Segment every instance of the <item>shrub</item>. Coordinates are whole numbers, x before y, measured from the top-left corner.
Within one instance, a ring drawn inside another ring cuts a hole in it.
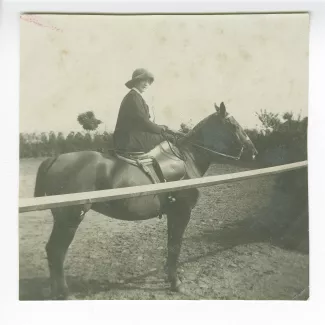
[[[257,221],[258,226],[257,231],[266,231],[270,237],[288,247],[308,251],[308,173],[307,169],[302,169],[279,174],[275,179],[274,188],[269,207],[261,212],[260,220]],[[285,113],[282,117],[283,121],[273,114],[268,118],[266,112],[262,112],[263,114],[264,127],[258,132],[255,130],[248,130],[247,132],[256,146],[259,153],[259,162],[265,167],[302,161],[307,159],[307,138],[308,118],[301,119],[300,116],[294,118],[292,113]]]

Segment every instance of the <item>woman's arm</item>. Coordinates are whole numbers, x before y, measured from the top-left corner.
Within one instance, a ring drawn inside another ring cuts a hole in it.
[[[142,130],[148,132],[152,133],[159,134],[164,130],[164,127],[158,125],[149,120],[149,115],[145,108],[141,98],[136,94],[135,93],[132,97],[132,101],[130,107],[130,116],[133,120],[133,122],[138,124]]]

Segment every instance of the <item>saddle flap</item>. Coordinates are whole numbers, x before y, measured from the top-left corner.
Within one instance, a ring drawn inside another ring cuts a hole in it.
[[[121,155],[116,153],[116,157],[121,160],[126,162],[135,166],[138,166],[139,164],[139,162],[146,165],[150,165],[153,164],[153,159],[149,158],[139,158],[139,156],[135,158],[134,156],[127,156]]]
[[[146,153],[138,153],[130,152],[126,154],[119,153],[115,151],[115,154],[117,158],[135,166],[139,167],[143,170],[143,166],[148,166],[150,169],[161,182],[170,181],[174,181],[179,180],[185,177],[187,171],[186,164],[183,160],[179,159],[171,150],[170,146],[167,142],[163,142],[150,151]],[[178,151],[177,147],[172,150]]]

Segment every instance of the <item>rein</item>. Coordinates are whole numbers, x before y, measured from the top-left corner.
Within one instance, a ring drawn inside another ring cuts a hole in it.
[[[241,158],[244,148],[244,146],[242,146],[238,155],[239,156],[234,156],[226,154],[213,150],[202,145],[194,142],[189,141],[187,142],[195,147],[197,147],[203,149],[207,151],[225,158],[229,158],[234,160],[238,160]],[[166,136],[165,139],[167,142],[173,154],[178,158],[184,161],[184,155],[182,155],[182,157],[176,153],[175,152],[172,147],[169,140],[168,140]],[[186,137],[184,136],[186,135],[180,132],[176,132],[172,131],[174,133],[169,133],[174,136],[176,146],[178,142],[178,136]]]
[[[237,160],[239,160],[240,159],[244,149],[244,146],[242,146],[240,151],[238,155],[239,156],[234,156],[222,153],[219,152],[208,148],[195,143],[190,142],[190,144],[194,146],[205,150],[211,152],[215,154],[223,157],[232,159]]]
[[[183,161],[185,161],[185,157],[182,153],[180,149],[178,147],[180,155],[177,154],[172,147],[170,142],[166,136],[165,139],[167,142],[172,153],[179,159]],[[176,133],[174,137],[175,139],[175,140],[176,145],[178,140],[177,139]]]

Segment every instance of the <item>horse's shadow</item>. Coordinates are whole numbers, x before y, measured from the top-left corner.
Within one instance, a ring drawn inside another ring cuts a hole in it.
[[[199,255],[190,257],[180,262],[180,266],[190,263],[198,261],[203,258],[216,255],[223,251],[231,249],[237,246],[245,245],[255,243],[267,242],[285,249],[297,250],[303,253],[309,253],[304,249],[299,249],[299,246],[291,247],[276,236],[271,236],[269,232],[262,229],[257,223],[255,218],[247,218],[247,219],[239,221],[217,230],[206,230],[201,234],[187,238],[188,243],[192,243],[205,241],[211,244],[217,244],[212,246],[209,251]],[[148,282],[148,277],[161,275],[159,270],[154,270],[132,277],[125,279],[123,283],[115,283],[90,279],[91,280],[85,280],[80,277],[74,276],[67,276],[67,281],[72,294],[81,298],[90,295],[115,289],[122,290],[135,290],[137,289],[144,290],[143,284]],[[20,279],[19,283],[19,300],[46,300],[50,299],[49,292],[49,282],[48,278],[41,278]],[[160,280],[153,280],[151,288],[146,287],[145,290],[154,291],[166,290],[167,284],[162,285]]]
[[[297,237],[290,240],[286,236],[290,233],[291,229],[283,230],[276,233],[267,226],[260,223],[255,217],[251,217],[230,224],[223,228],[215,230],[208,229],[199,235],[190,237],[187,239],[191,242],[199,241],[200,242],[204,241],[217,244],[220,248],[215,251],[211,251],[212,254],[223,250],[230,249],[234,247],[254,243],[268,243],[286,250],[295,251],[305,254],[309,253],[308,243],[303,242],[306,245],[302,245],[302,241],[304,241],[304,236],[303,239]],[[193,261],[192,257],[191,259],[187,261]],[[307,228],[305,232],[309,232]]]
[[[67,276],[67,280],[71,294],[77,299],[85,299],[85,297],[102,292],[107,292],[114,289],[126,291],[131,290],[143,290],[141,284],[149,282],[144,280],[149,276],[156,272],[148,272],[140,276],[128,279],[121,283],[102,281],[92,279],[86,280],[77,276]],[[49,286],[49,279],[44,277],[34,277],[36,278],[20,279],[19,282],[19,300],[24,301],[36,301],[51,300]],[[145,291],[161,291],[167,289],[167,285],[163,280],[163,286],[159,280],[150,282],[153,286],[150,288],[146,287]]]

